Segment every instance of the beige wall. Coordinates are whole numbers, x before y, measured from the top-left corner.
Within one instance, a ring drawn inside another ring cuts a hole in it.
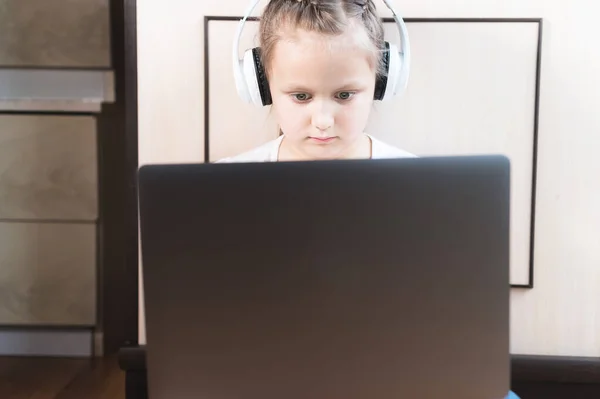
[[[550,0],[474,1],[407,1],[397,2],[403,17],[542,17],[545,21],[543,42],[537,187],[535,253],[535,288],[528,290],[514,289],[511,300],[511,344],[513,353],[591,356],[600,356],[600,318],[594,316],[600,311],[596,292],[600,291],[600,247],[597,242],[600,232],[600,160],[594,155],[600,145],[600,115],[593,110],[600,101],[600,79],[596,72],[600,67],[600,54],[587,47],[587,39],[600,35],[600,28],[593,23],[594,12],[591,0],[576,0],[568,4]],[[247,5],[246,0],[215,1],[174,0],[170,3],[152,1],[138,2],[139,152],[140,164],[203,161],[203,99],[204,87],[203,64],[203,15],[241,15]],[[140,341],[145,342],[143,310],[140,306]],[[413,43],[413,57],[417,57],[420,49]],[[222,45],[228,49],[230,44],[225,36]],[[385,7],[380,7],[384,15],[390,16]],[[429,133],[435,142],[435,131]],[[225,82],[230,76],[220,76]]]

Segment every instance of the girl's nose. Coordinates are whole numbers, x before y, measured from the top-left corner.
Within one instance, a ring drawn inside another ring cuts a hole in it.
[[[325,131],[331,128],[334,124],[334,120],[333,113],[329,110],[325,109],[325,107],[320,107],[320,109],[316,109],[313,114],[312,121],[313,126],[317,129],[321,131]]]

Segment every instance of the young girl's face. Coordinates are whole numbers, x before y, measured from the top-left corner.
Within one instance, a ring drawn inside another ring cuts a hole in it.
[[[269,79],[273,102],[273,110],[285,136],[283,145],[299,159],[324,159],[354,157],[358,153],[364,153],[365,143],[370,143],[364,132],[372,105],[375,82],[375,66],[365,43],[368,39],[359,26],[340,36],[333,37],[305,31],[297,30],[287,35],[276,44],[271,62]]]

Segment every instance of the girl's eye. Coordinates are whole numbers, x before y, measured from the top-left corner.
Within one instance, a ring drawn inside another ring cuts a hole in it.
[[[292,94],[293,98],[297,101],[303,102],[309,100],[310,98],[308,94],[304,93],[295,93],[297,94]]]
[[[349,92],[345,91],[347,92],[341,92],[337,94],[337,97],[341,100],[349,100],[354,94],[353,92]]]

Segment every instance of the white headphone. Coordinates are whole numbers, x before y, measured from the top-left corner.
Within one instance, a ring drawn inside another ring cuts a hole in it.
[[[272,101],[267,77],[260,58],[260,48],[258,47],[245,51],[243,58],[239,59],[239,42],[246,21],[260,0],[253,0],[239,24],[233,47],[233,68],[236,87],[238,94],[242,100],[260,107],[270,105]],[[392,13],[399,31],[402,45],[402,51],[398,50],[396,46],[385,41],[385,50],[382,55],[387,74],[378,76],[375,87],[374,99],[380,101],[386,101],[403,93],[407,86],[410,67],[410,46],[408,34],[405,23],[395,10],[390,0],[382,0]]]

